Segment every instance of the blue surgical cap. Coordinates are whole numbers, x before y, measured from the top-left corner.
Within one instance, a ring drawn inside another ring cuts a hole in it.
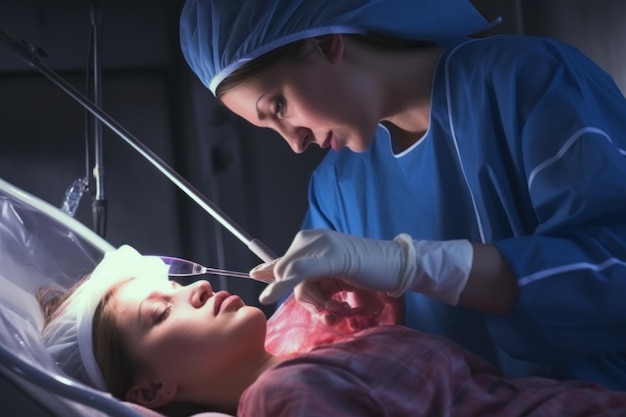
[[[203,83],[215,94],[216,87],[230,74],[247,62],[288,43],[325,34],[364,34],[372,32],[401,38],[432,42],[438,45],[445,45],[493,26],[466,0],[188,0],[183,7],[180,20],[180,38],[182,51],[189,65]]]

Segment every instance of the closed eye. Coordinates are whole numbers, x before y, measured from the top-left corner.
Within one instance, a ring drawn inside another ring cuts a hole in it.
[[[156,325],[161,323],[166,320],[170,313],[172,308],[172,304],[168,304],[163,310],[159,311],[157,310],[154,315],[155,319],[154,317],[153,323]],[[170,280],[169,282],[172,288],[175,290],[181,287],[181,284],[173,280]]]
[[[161,311],[156,313],[155,315],[154,324],[156,325],[161,323],[166,320],[170,313],[172,308],[172,307],[171,303],[168,306]]]

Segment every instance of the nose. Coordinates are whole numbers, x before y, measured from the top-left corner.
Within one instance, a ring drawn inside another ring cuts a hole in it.
[[[213,291],[211,286],[209,282],[205,280],[199,280],[191,284],[188,285],[190,292],[189,296],[190,298],[190,304],[195,308],[199,308],[203,306],[209,298],[213,295]]]
[[[299,154],[305,151],[309,144],[313,141],[313,137],[312,133],[309,129],[302,127],[285,127],[279,130],[279,132],[283,137],[295,153]]]

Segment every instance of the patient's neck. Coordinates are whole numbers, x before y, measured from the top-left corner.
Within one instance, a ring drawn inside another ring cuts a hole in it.
[[[242,361],[239,366],[230,373],[218,387],[213,384],[209,387],[205,387],[202,404],[214,410],[218,406],[221,411],[235,416],[238,406],[239,400],[245,390],[253,384],[264,372],[280,363],[282,359],[269,353],[264,350],[263,354]]]

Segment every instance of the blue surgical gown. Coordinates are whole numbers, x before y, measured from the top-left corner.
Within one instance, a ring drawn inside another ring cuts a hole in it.
[[[443,304],[416,293],[406,294],[406,324],[416,329],[445,336],[502,367],[509,376],[534,374],[596,381],[615,389],[626,390],[626,101],[609,75],[575,49],[551,39],[503,35],[468,41],[446,48],[437,65],[433,81],[430,129],[413,147],[394,155],[387,130],[381,125],[372,146],[361,154],[345,149],[327,154],[310,179],[309,208],[302,228],[327,228],[361,236],[390,239],[404,231],[417,239],[443,240],[460,238],[496,245],[516,275],[520,289],[518,301],[507,315],[497,316]]]

